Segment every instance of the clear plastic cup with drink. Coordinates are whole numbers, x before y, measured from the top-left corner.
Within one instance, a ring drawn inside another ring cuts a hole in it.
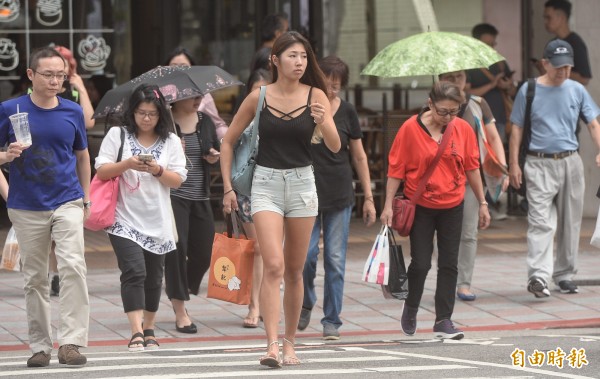
[[[28,113],[24,112],[20,112],[9,116],[10,121],[11,121],[17,142],[21,143],[24,146],[29,146],[32,144],[32,140],[30,130],[28,119]]]

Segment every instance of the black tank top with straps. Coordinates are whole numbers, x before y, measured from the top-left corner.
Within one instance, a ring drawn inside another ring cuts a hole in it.
[[[259,118],[259,148],[257,160],[257,164],[266,167],[278,169],[287,169],[312,165],[312,159],[310,151],[311,140],[315,125],[310,113],[309,107],[312,91],[311,86],[306,104],[290,112],[286,113],[268,105],[265,96],[264,107]],[[302,112],[295,117],[291,116],[304,108]],[[273,112],[280,114],[276,116]]]

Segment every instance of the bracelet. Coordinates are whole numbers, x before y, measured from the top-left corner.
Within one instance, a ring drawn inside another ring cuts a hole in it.
[[[488,206],[488,202],[486,201],[482,201],[481,203],[480,201],[480,206],[485,206],[483,205]]]
[[[159,166],[159,172],[157,174],[153,174],[154,177],[161,177],[164,171],[164,168],[161,166]]]
[[[223,196],[224,195],[225,195],[235,190],[231,189],[228,191],[224,192]]]
[[[371,197],[365,197],[365,201],[369,201],[373,203],[374,205],[374,200],[373,196],[369,196]]]

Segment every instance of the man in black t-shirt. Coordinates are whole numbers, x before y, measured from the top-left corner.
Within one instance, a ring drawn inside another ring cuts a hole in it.
[[[571,71],[570,79],[575,80],[586,86],[592,77],[587,49],[586,45],[581,37],[569,29],[569,20],[572,4],[566,0],[549,0],[545,2],[544,15],[544,23],[547,31],[554,34],[558,38],[566,41],[572,46],[574,54],[574,65]],[[545,73],[539,61],[535,64],[541,74]]]
[[[489,105],[495,119],[497,130],[504,144],[507,145],[509,131],[507,125],[511,110],[512,98],[516,92],[512,77],[513,72],[506,61],[500,61],[487,68],[474,69],[466,71],[468,86],[466,90],[471,94],[483,97]],[[472,36],[493,48],[495,47],[498,31],[492,24],[482,23],[474,26],[472,30]]]

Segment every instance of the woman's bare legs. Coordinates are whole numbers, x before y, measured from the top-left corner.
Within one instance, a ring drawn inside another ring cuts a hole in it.
[[[263,272],[263,262],[258,241],[256,234],[256,230],[253,223],[244,223],[243,226],[248,238],[255,240],[254,247],[253,283],[251,291],[251,296],[250,303],[248,306],[248,313],[244,321],[244,326],[258,324],[260,315],[259,297]]]
[[[303,283],[303,271],[306,259],[311,234],[315,221],[315,217],[304,217],[300,218],[285,218],[285,227],[284,262],[285,265],[284,280],[285,285],[283,302],[285,322],[285,333],[284,337],[291,343],[284,342],[282,346],[283,351],[284,365],[288,359],[292,365],[297,361],[294,347],[296,331],[300,316],[303,299],[304,290]]]
[[[141,333],[143,336],[142,324],[144,311],[140,309],[140,310],[131,311],[126,313],[130,324],[131,332],[131,336],[137,333]],[[142,347],[144,346],[144,339],[142,337],[133,339],[133,342]]]
[[[154,329],[155,325],[155,320],[156,312],[151,312],[144,310],[143,313],[144,318],[143,321],[143,329]]]
[[[258,240],[261,246],[261,250],[263,265],[263,275],[260,287],[259,301],[268,343],[268,353],[278,357],[279,355],[279,348],[278,344],[269,344],[278,340],[278,325],[280,313],[280,284],[284,274],[283,229],[284,221],[283,216],[277,213],[268,211],[262,211],[253,215],[253,218]]]
[[[268,344],[278,339],[278,325],[280,310],[280,283],[284,277],[285,283],[284,298],[283,302],[285,322],[285,338],[293,343],[283,344],[284,357],[295,358],[294,342],[303,299],[303,285],[302,274],[315,217],[297,218],[283,218],[279,213],[263,211],[253,215],[257,236],[260,243],[263,262],[263,276],[259,298]],[[268,352],[278,355],[279,348],[278,344],[269,345]],[[285,249],[283,246],[284,224],[285,222]]]
[[[182,328],[186,326],[189,326],[192,322],[187,313],[185,306],[185,301],[177,299],[171,299],[172,306],[176,316],[176,326]]]

